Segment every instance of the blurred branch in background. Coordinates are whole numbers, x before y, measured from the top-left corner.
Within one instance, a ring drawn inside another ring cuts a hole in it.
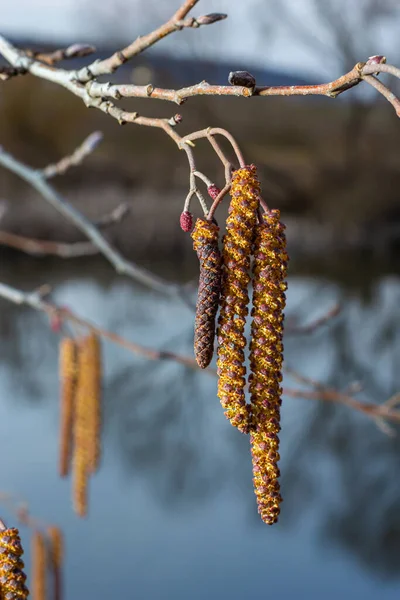
[[[42,170],[35,170],[23,164],[0,148],[0,164],[26,181],[41,194],[44,199],[48,202],[59,212],[76,226],[107,259],[111,263],[118,273],[130,277],[156,291],[172,295],[183,300],[190,305],[189,299],[181,286],[169,282],[124,258],[106,239],[97,226],[88,219],[62,197],[47,181],[48,177],[63,172],[71,166],[79,163],[88,153],[96,144],[92,143],[95,136],[97,143],[99,135],[91,136],[89,144],[83,144],[69,157],[65,158],[61,161]],[[83,253],[87,254],[88,246],[84,246]],[[69,252],[75,251],[70,248]],[[14,237],[14,246],[16,241]],[[65,251],[64,247],[61,252]]]
[[[56,305],[42,296],[50,291],[46,288],[28,293],[0,282],[0,297],[18,305],[24,305],[46,314],[52,322],[69,323],[82,327],[111,342],[120,346],[133,353],[154,361],[171,360],[185,367],[216,376],[218,372],[212,368],[201,370],[194,358],[172,352],[168,350],[159,350],[143,346],[127,339],[113,332],[96,325],[84,318],[80,317],[70,310]],[[386,434],[393,435],[393,431],[386,422],[400,423],[400,411],[395,408],[400,402],[400,394],[393,395],[389,400],[380,404],[358,400],[353,396],[360,391],[359,386],[351,386],[342,392],[306,377],[287,366],[286,371],[288,375],[301,384],[302,388],[283,387],[283,394],[290,397],[308,399],[331,403],[337,403],[342,404],[373,419]],[[314,331],[331,319],[333,310],[329,310],[327,314],[312,325]],[[310,325],[307,333],[311,332]]]

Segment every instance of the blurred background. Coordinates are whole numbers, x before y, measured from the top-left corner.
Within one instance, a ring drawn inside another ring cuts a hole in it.
[[[0,489],[26,498],[33,514],[61,526],[66,535],[66,598],[106,598],[126,595],[140,599],[237,598],[273,594],[279,598],[399,598],[400,589],[400,441],[395,429],[385,434],[369,419],[342,406],[295,399],[284,400],[281,467],[284,502],[279,524],[269,529],[258,518],[252,487],[248,440],[225,422],[213,378],[170,363],[149,363],[107,343],[104,347],[104,456],[102,468],[92,483],[89,516],[83,523],[72,514],[69,483],[57,479],[58,412],[57,339],[43,315],[1,302],[0,410],[3,427],[0,457]],[[155,100],[133,100],[122,104],[147,116],[183,115],[182,133],[217,125],[231,131],[249,161],[258,164],[265,199],[283,212],[290,254],[287,322],[307,323],[324,314],[337,301],[344,307],[338,318],[309,336],[286,336],[285,362],[305,375],[341,389],[362,381],[362,399],[381,402],[400,390],[400,293],[399,124],[392,107],[363,84],[332,100],[325,98],[193,98],[180,108]],[[39,168],[68,154],[92,131],[102,130],[105,139],[84,164],[52,182],[71,203],[93,219],[125,201],[131,207],[127,218],[107,228],[107,236],[127,257],[172,281],[189,282],[198,274],[190,237],[179,229],[179,217],[188,188],[187,160],[161,131],[133,126],[122,127],[98,111],[88,111],[80,100],[56,86],[25,76],[2,83],[0,99],[0,144],[24,162]],[[250,0],[236,4],[225,0],[201,0],[192,15],[226,11],[230,18],[215,25],[176,33],[120,69],[110,80],[179,88],[202,80],[225,85],[230,70],[247,69],[261,86],[331,81],[373,54],[385,54],[391,63],[400,64],[400,6],[396,0],[297,0]],[[54,287],[55,301],[143,345],[192,354],[193,316],[186,305],[158,295],[116,275],[100,256],[75,260],[35,258],[1,247],[0,280],[28,291],[46,283]],[[19,47],[50,50],[78,42],[95,43],[102,58],[166,20],[180,6],[177,0],[117,0],[102,4],[91,0],[15,0],[2,11],[3,32]],[[1,169],[0,197],[7,207],[0,229],[45,240],[80,241],[83,237],[21,180]],[[205,141],[196,144],[197,166],[221,187],[224,172]],[[63,64],[66,68],[85,64],[90,58]],[[222,225],[226,213],[222,208],[217,217]],[[382,77],[395,92],[399,85]]]

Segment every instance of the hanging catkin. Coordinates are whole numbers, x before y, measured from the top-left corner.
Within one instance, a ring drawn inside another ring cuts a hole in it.
[[[87,375],[87,396],[88,420],[88,469],[90,473],[95,473],[99,465],[101,449],[101,394],[102,372],[101,345],[99,337],[92,332],[85,340],[86,348],[86,358],[89,368]]]
[[[62,569],[64,550],[63,545],[63,535],[61,531],[58,527],[52,526],[47,529],[49,545],[49,564],[53,580],[53,600],[62,600]]]
[[[23,571],[24,565],[22,559],[23,551],[18,529],[14,528],[0,530],[0,600],[20,600],[28,598],[29,592],[25,585],[26,577]]]
[[[278,520],[281,498],[278,478],[280,474],[278,466],[279,456],[280,407],[282,390],[280,386],[282,379],[281,371],[283,358],[283,347],[282,343],[286,285],[285,281],[288,257],[286,250],[286,241],[284,231],[284,225],[280,223],[280,213],[277,209],[263,215],[263,222],[256,229],[254,246],[253,281],[252,337],[250,345],[250,369],[249,386],[251,395],[252,429],[250,434],[252,450],[254,486],[260,515],[264,522],[271,525]]]
[[[42,533],[36,530],[32,535],[31,550],[32,558],[31,581],[31,589],[33,600],[47,600],[47,595],[46,589],[47,587],[47,552],[45,539]]]
[[[218,394],[226,416],[234,426],[244,433],[249,432],[249,408],[246,404],[244,389],[246,369],[244,365],[246,340],[244,332],[249,300],[248,292],[250,260],[254,230],[256,224],[260,193],[260,186],[255,165],[251,165],[234,171],[232,179],[230,212],[226,224],[227,230],[223,240],[223,272],[221,298],[221,306],[218,331]]]
[[[97,334],[92,333],[80,340],[78,352],[78,375],[74,427],[74,508],[78,515],[84,517],[87,513],[87,495],[88,475],[97,469],[100,451],[101,406],[101,347]]]
[[[194,349],[196,359],[199,366],[204,369],[210,364],[213,355],[215,332],[215,321],[218,308],[221,285],[221,256],[218,245],[219,227],[214,223],[202,218],[198,218],[192,233],[193,245],[198,257],[200,265],[200,270],[195,322]]]
[[[87,514],[87,496],[88,474],[88,451],[89,443],[88,392],[91,388],[91,372],[93,367],[90,362],[90,354],[88,351],[87,338],[80,339],[78,350],[78,375],[75,407],[74,426],[73,475],[73,500],[74,508],[77,514],[82,517]]]
[[[70,469],[70,465],[72,449],[73,429],[74,399],[76,388],[77,366],[77,349],[75,340],[71,338],[63,338],[60,343],[59,356],[59,366],[61,387],[60,408],[60,427],[59,472],[62,477],[66,476]]]

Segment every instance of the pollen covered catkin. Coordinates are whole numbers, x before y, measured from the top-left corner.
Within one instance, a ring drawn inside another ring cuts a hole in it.
[[[88,468],[90,473],[95,473],[99,465],[101,450],[101,421],[102,417],[101,413],[102,373],[101,343],[99,338],[96,334],[92,333],[85,339],[86,349],[86,359],[88,364],[87,383],[86,394],[87,392],[88,426],[89,430],[88,449]]]
[[[203,369],[209,365],[213,356],[216,321],[216,316],[218,309],[221,285],[221,276],[222,272],[221,257],[218,245],[219,227],[214,223],[203,218],[198,218],[192,233],[193,245],[199,259],[200,269],[198,293],[196,307],[194,343],[194,350],[197,363]]]
[[[23,572],[24,564],[22,559],[23,551],[18,529],[14,528],[0,530],[0,600],[20,600],[28,598],[29,592],[25,585],[26,577],[25,573]]]
[[[288,259],[284,226],[280,221],[280,211],[272,210],[263,215],[263,223],[257,226],[254,244],[253,283],[253,301],[250,352],[250,366],[249,387],[251,396],[252,430],[250,434],[253,464],[253,477],[259,512],[263,521],[268,524],[273,524],[278,520],[281,499],[279,481],[279,443],[282,369],[283,355],[283,345],[282,341],[286,283],[285,282]]]
[[[62,478],[69,473],[72,450],[73,428],[74,400],[76,388],[77,366],[77,346],[74,339],[65,337],[60,341],[59,356],[59,367],[61,387],[60,408],[60,437],[59,460],[59,472]]]
[[[86,516],[87,512],[88,461],[89,451],[89,411],[88,392],[91,388],[92,374],[92,367],[88,350],[87,338],[84,338],[79,341],[78,352],[78,362],[79,366],[75,407],[74,428],[73,477],[73,499],[74,509],[79,516]]]
[[[53,582],[53,594],[52,596],[54,600],[61,600],[63,594],[62,585],[62,569],[64,554],[64,547],[62,531],[58,527],[52,526],[47,528],[47,533],[49,545],[49,564]]]
[[[246,369],[244,365],[246,341],[244,334],[249,299],[248,292],[250,261],[254,231],[257,220],[257,213],[259,206],[260,186],[255,165],[250,165],[234,171],[232,179],[230,212],[226,223],[226,234],[223,240],[223,269],[218,336],[218,394],[226,416],[241,432],[248,433],[250,421],[244,390]]]
[[[41,532],[35,531],[32,536],[32,541],[31,545],[32,551],[32,559],[31,588],[33,600],[47,600],[47,551],[45,538]]]

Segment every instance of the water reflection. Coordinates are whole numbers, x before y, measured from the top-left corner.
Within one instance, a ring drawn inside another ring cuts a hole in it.
[[[78,523],[69,506],[69,483],[59,481],[56,474],[57,422],[57,338],[46,325],[45,316],[2,302],[0,322],[1,347],[0,416],[3,427],[0,458],[3,489],[16,492],[28,499],[32,512],[64,527],[69,550],[67,567],[68,597],[100,599],[125,595],[140,598],[239,598],[257,594],[278,593],[283,598],[355,598],[397,598],[400,548],[400,489],[397,482],[400,458],[400,437],[386,437],[371,420],[342,406],[292,399],[284,401],[281,464],[284,501],[280,524],[269,529],[259,521],[252,489],[248,440],[226,423],[216,396],[216,379],[169,362],[152,363],[105,342],[105,414],[103,467],[92,483],[89,520]],[[369,295],[322,278],[292,277],[288,299],[288,319],[312,320],[338,300],[346,306],[341,315],[325,328],[308,337],[286,336],[286,362],[308,376],[343,387],[356,379],[365,382],[365,397],[381,401],[400,389],[399,358],[400,279],[390,276],[371,282]],[[115,277],[96,260],[89,272],[97,274],[89,281],[60,262],[55,270],[40,271],[40,278],[57,285],[54,299],[90,319],[142,344],[190,354],[192,343],[192,318],[187,309]],[[11,271],[2,266],[4,279],[26,288],[39,274],[24,277],[32,263],[26,262],[26,270]],[[118,551],[110,551],[110,533],[118,537]],[[16,445],[15,431],[24,442]]]

